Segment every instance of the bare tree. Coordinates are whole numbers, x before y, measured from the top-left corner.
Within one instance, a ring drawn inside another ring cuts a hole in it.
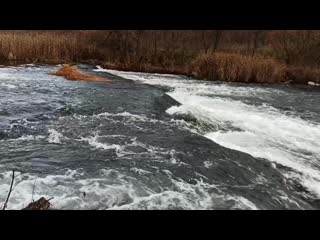
[[[201,37],[202,47],[205,53],[207,53],[210,48],[212,44],[212,42],[208,36],[210,32],[211,31],[206,30],[202,30],[200,34],[201,34]]]
[[[257,30],[253,31],[253,45],[251,55],[253,58],[254,56],[259,43],[260,38],[261,34],[262,36],[263,30]]]
[[[131,32],[131,36],[135,43],[134,46],[135,44],[135,51],[136,57],[139,57],[140,56],[141,42],[141,38],[144,32],[144,30],[132,30]]]
[[[159,31],[155,30],[154,29],[151,33],[152,37],[153,47],[153,56],[157,57],[158,53],[158,49],[159,37]]]
[[[218,48],[222,34],[222,30],[214,30],[214,39],[213,52],[215,52]]]

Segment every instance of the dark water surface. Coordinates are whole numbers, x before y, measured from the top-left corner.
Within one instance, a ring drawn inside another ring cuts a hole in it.
[[[228,84],[197,81],[180,76],[109,71],[82,66],[84,70],[114,79],[111,83],[98,82],[68,81],[60,77],[47,75],[58,66],[31,66],[0,68],[0,204],[4,201],[10,184],[12,168],[22,173],[16,180],[18,184],[11,196],[8,209],[19,209],[31,202],[33,187],[35,200],[41,196],[53,197],[53,207],[59,209],[316,209],[320,208],[319,196],[320,192],[320,90],[309,87]]]

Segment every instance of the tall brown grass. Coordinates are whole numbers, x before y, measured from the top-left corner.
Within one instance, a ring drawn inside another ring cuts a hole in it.
[[[193,75],[199,78],[202,78],[210,80],[216,80],[236,82],[244,82],[269,83],[276,82],[280,83],[286,81],[286,66],[272,59],[266,59],[258,57],[252,57],[238,54],[224,53],[210,53],[200,55],[193,61],[191,69]]]
[[[162,73],[183,74],[200,79],[240,82],[273,83],[291,82],[301,84],[305,84],[310,81],[320,83],[320,69],[317,64],[319,58],[317,49],[320,38],[320,32],[299,32],[289,33],[285,31],[271,33],[270,46],[262,41],[253,55],[250,34],[246,33],[244,41],[238,43],[234,40],[223,40],[215,52],[210,47],[203,51],[203,39],[198,31],[162,31],[150,30],[146,31],[126,30],[97,30],[93,31],[83,30],[67,31],[63,30],[45,31],[0,31],[0,63],[6,64],[15,62],[22,63],[72,63],[87,62],[95,64],[101,64],[103,67],[120,70]],[[205,38],[206,42],[211,42],[211,38]],[[225,38],[228,32],[224,32]],[[295,50],[299,47],[299,51]]]
[[[288,80],[292,83],[299,84],[308,84],[308,82],[314,82],[319,84],[320,82],[320,70],[319,68],[305,67],[293,67],[293,66],[287,68],[287,72],[286,72]]]
[[[23,34],[18,32],[12,31],[0,34],[0,61],[4,62],[7,61],[30,62],[66,62],[83,60],[96,59],[104,60],[104,54],[94,45],[89,42],[85,37],[78,34],[71,34],[67,35],[63,34],[58,34],[48,31],[40,33],[35,33],[31,31]]]
[[[309,67],[300,67],[288,65],[271,58],[253,57],[239,54],[225,53],[209,53],[200,55],[193,61],[189,70],[190,75],[197,78],[218,81],[242,82],[251,83],[282,83],[305,84],[311,81],[312,82],[320,83],[320,69]]]

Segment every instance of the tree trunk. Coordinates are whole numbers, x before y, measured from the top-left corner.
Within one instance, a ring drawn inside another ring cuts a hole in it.
[[[218,48],[220,40],[222,34],[222,30],[215,30],[214,35],[214,41],[213,52],[215,52]]]
[[[254,57],[254,55],[256,51],[258,44],[259,37],[260,33],[260,31],[256,31],[254,32],[253,41],[253,47],[251,55],[251,57]]]

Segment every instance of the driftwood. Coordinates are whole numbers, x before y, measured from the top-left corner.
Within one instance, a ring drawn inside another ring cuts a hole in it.
[[[30,203],[27,207],[22,209],[23,210],[49,210],[49,209],[51,205],[51,203],[49,201],[53,198],[48,199],[48,200],[43,197],[40,198],[40,199],[34,202]]]

